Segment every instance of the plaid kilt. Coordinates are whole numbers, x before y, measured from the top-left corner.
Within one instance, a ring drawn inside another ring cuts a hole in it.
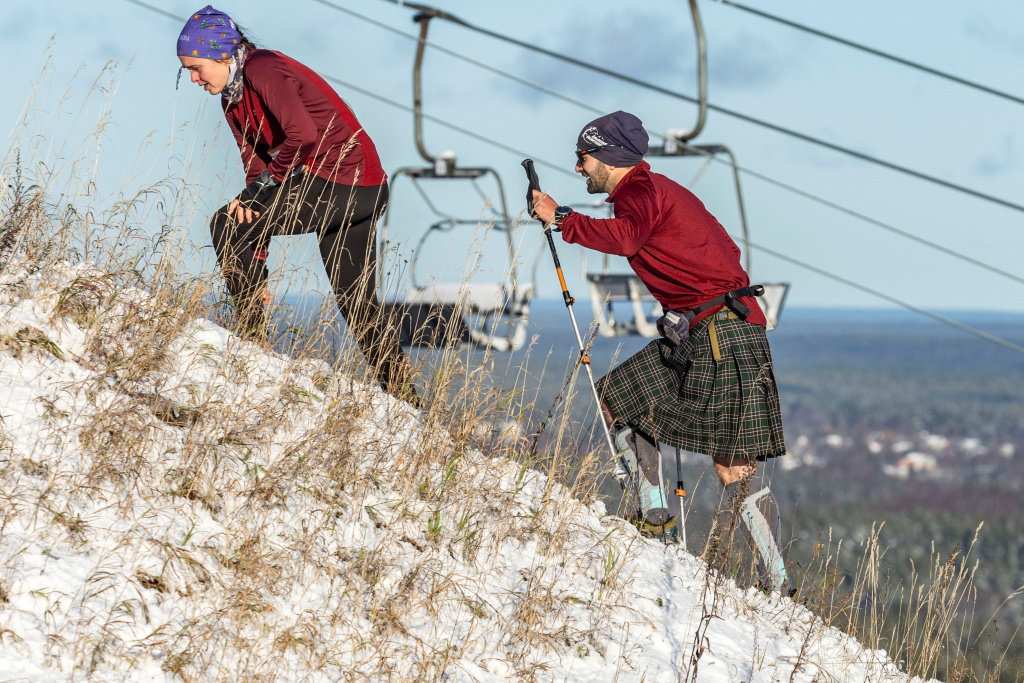
[[[722,360],[715,362],[708,332],[710,317],[697,324],[686,341],[677,347],[663,339],[656,340],[615,368],[597,383],[599,392],[616,417],[664,444],[715,457],[755,458],[761,460],[783,455],[785,450],[779,400],[765,327],[740,320],[715,320],[715,326]]]

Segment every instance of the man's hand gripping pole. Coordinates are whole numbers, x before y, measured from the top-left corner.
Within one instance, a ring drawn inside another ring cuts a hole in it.
[[[572,307],[575,301],[568,290],[556,249],[552,234],[553,224],[544,224],[544,230],[554,263],[562,291],[563,299],[566,305],[579,347],[581,364],[585,367],[597,406],[598,417],[603,427],[607,442],[613,457],[618,457],[618,452],[615,446],[610,430],[601,408],[601,401],[596,387],[590,362]],[[542,191],[532,159],[525,159],[522,163],[527,175],[529,186],[527,193],[527,206],[531,217],[537,218],[534,212],[533,191]]]

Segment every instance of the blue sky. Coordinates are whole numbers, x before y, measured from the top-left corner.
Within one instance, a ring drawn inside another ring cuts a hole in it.
[[[710,101],[1013,201],[1021,201],[1024,107],[901,67],[706,0],[700,4],[709,38]],[[123,1],[7,0],[0,14],[0,55],[4,62],[0,130],[11,131],[30,96],[49,43],[53,64],[32,101],[40,111],[59,111],[48,131],[67,129],[90,83],[110,59],[118,63],[116,90],[110,98],[112,124],[103,134],[95,175],[104,192],[185,172],[201,187],[189,234],[196,246],[187,261],[197,272],[212,268],[204,217],[241,189],[240,164],[215,100],[185,81],[175,92],[175,37],[194,3],[152,0],[183,19],[177,23]],[[1014,273],[1023,274],[1024,215],[856,161],[712,112],[698,142],[730,144],[741,164]],[[1024,311],[1023,287],[745,176],[744,191],[754,241],[919,306],[940,309]],[[1024,94],[1024,6],[1010,1],[979,3],[918,0],[841,4],[794,0],[748,0],[748,4],[1015,94]],[[438,0],[437,5],[467,20],[688,93],[695,93],[694,40],[687,4],[681,1],[549,3],[526,0],[512,4]],[[221,5],[267,47],[280,50],[325,73],[406,104],[411,103],[412,42],[308,0],[284,3],[252,0]],[[571,170],[576,134],[593,115],[431,50],[425,65],[425,111]],[[442,22],[432,23],[431,40],[606,110],[625,109],[638,115],[653,132],[692,125],[695,107],[556,62]],[[791,306],[883,307],[879,300],[755,251],[753,280],[792,282]],[[420,163],[413,144],[411,114],[337,86],[375,140],[387,170]],[[428,149],[454,149],[463,165],[494,165],[504,176],[510,204],[518,210],[526,187],[518,157],[427,122]],[[715,165],[692,188],[729,230],[739,232],[730,172]],[[393,235],[413,243],[431,221],[411,186],[402,184],[394,196]],[[472,231],[433,238],[424,249],[425,261],[441,279],[462,267]],[[408,32],[415,31],[411,11],[379,0],[337,0],[339,4]],[[446,211],[471,218],[481,215],[481,199],[472,187],[446,185],[433,196]],[[561,203],[587,201],[581,180],[540,168],[542,182]],[[309,239],[287,238],[274,253],[275,265],[306,270],[314,248]],[[695,159],[658,159],[654,168],[688,184],[702,165]],[[571,280],[579,274],[579,250],[564,245],[562,257]],[[521,229],[524,251],[541,247],[536,222]],[[549,296],[557,292],[546,261],[540,262],[540,288]],[[483,270],[503,268],[491,239]],[[66,102],[58,108],[58,99],[81,66]]]

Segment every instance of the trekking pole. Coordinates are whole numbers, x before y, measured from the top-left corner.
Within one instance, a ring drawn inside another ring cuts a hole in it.
[[[680,513],[680,528],[682,544],[684,551],[687,547],[685,526],[685,508],[684,506],[686,494],[685,485],[682,476],[682,461],[680,448],[675,448],[676,463],[677,471],[677,485],[675,493],[679,497]]]
[[[562,295],[571,320],[580,351],[580,362],[585,367],[597,406],[597,412],[613,457],[617,457],[618,453],[611,435],[610,429],[605,419],[601,406],[601,401],[596,387],[590,362],[572,307],[575,301],[568,290],[557,253],[552,233],[552,225],[545,224],[544,229],[562,291]],[[525,159],[522,163],[527,175],[529,183],[528,198],[528,208],[530,215],[534,217],[532,194],[533,190],[541,191],[539,180],[532,159]]]

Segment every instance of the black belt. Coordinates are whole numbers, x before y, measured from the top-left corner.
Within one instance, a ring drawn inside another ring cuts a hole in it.
[[[698,306],[692,310],[693,315],[698,315],[702,312],[716,306],[724,305],[739,316],[741,320],[746,320],[750,313],[750,308],[737,299],[752,296],[754,297],[764,295],[764,287],[761,285],[752,285],[739,289],[733,290],[712,300]]]

